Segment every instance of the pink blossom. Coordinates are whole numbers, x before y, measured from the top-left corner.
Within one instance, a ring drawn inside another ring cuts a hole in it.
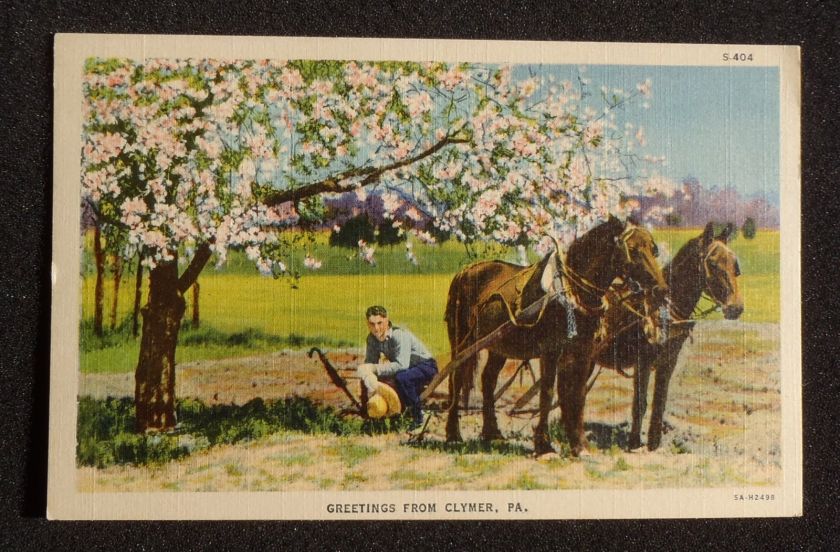
[[[535,78],[530,78],[523,81],[519,84],[519,93],[524,97],[529,97],[535,93],[537,86],[537,82]]]
[[[120,154],[127,143],[122,135],[114,133],[106,133],[103,135],[99,135],[98,145],[99,147],[99,152],[103,160],[107,160],[116,157]]]
[[[408,154],[410,150],[410,145],[405,141],[399,140],[397,143],[397,147],[393,150],[392,155],[395,160],[401,160],[405,158]]]
[[[457,160],[453,160],[448,163],[445,167],[438,168],[435,174],[436,178],[444,180],[450,180],[461,174],[463,166],[462,162]]]
[[[423,92],[411,94],[407,97],[406,102],[411,117],[415,118],[431,110],[433,105],[431,97],[428,92],[423,91]]]
[[[359,252],[359,257],[364,261],[372,266],[376,266],[376,262],[374,258],[375,248],[369,245],[363,240],[358,240]]]
[[[649,78],[643,82],[636,85],[636,87],[639,93],[648,98],[652,96],[652,80]]]
[[[308,254],[307,254],[304,259],[303,263],[306,268],[311,270],[315,270],[320,269],[322,265],[322,261],[315,258]]]
[[[428,232],[423,230],[419,230],[415,232],[415,234],[419,240],[426,244],[435,244],[436,242],[435,238]]]
[[[636,132],[635,137],[640,146],[644,147],[647,143],[645,132],[643,127],[639,127]]]

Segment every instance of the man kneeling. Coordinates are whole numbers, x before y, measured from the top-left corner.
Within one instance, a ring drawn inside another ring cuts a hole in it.
[[[366,312],[367,323],[370,334],[367,339],[365,362],[358,367],[358,372],[370,396],[376,392],[379,377],[393,377],[401,400],[412,419],[410,430],[422,427],[424,419],[419,397],[424,387],[430,382],[437,372],[436,362],[424,344],[408,330],[392,325],[385,308],[381,306],[370,306]],[[380,358],[384,358],[384,362],[380,363]]]

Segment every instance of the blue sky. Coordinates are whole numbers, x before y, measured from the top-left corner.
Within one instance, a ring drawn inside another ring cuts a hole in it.
[[[629,107],[626,120],[645,127],[648,143],[646,153],[666,156],[667,164],[659,172],[679,182],[686,176],[694,176],[707,187],[732,187],[746,197],[762,197],[775,205],[779,205],[779,77],[777,68],[751,67],[696,67],[587,65],[581,74],[577,65],[533,66],[516,68],[515,79],[530,70],[537,74],[554,74],[562,80],[569,79],[576,83],[578,74],[591,79],[590,91],[597,95],[601,86],[634,90],[637,83],[649,78],[653,81],[653,93],[649,109]]]

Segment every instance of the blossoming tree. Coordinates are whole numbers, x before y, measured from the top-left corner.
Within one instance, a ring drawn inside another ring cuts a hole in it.
[[[504,243],[547,248],[552,234],[565,244],[609,214],[626,211],[628,196],[657,192],[662,180],[647,179],[637,149],[643,146],[644,132],[623,121],[623,108],[632,98],[650,96],[650,82],[640,83],[635,91],[587,92],[586,80],[562,81],[550,75],[518,75],[516,67],[469,64],[323,61],[159,60],[90,59],[85,67],[82,172],[83,199],[102,222],[126,233],[121,252],[127,259],[140,253],[150,275],[136,375],[135,399],[138,431],[174,427],[175,349],[185,306],[184,295],[213,256],[221,264],[232,247],[242,249],[264,275],[289,273],[289,256],[299,244],[290,228],[309,227],[326,216],[322,199],[378,187],[386,219],[410,202],[413,220],[427,222],[465,242],[489,239]],[[374,248],[360,242],[360,257],[373,263]],[[305,266],[316,269],[321,263],[307,253]],[[414,225],[420,239],[429,240],[431,235]]]

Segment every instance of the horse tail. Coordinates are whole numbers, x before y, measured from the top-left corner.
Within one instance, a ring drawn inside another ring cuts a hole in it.
[[[450,286],[445,311],[445,315],[451,352],[451,358],[455,358],[470,342],[468,335],[471,330],[471,303],[468,290],[466,286],[469,280],[465,269],[455,275]],[[459,378],[462,383],[460,392],[462,402],[466,407],[469,394],[474,386],[474,380],[476,376],[476,363],[474,358],[466,361],[459,369],[461,373]],[[454,372],[449,379],[450,401],[456,401],[460,399],[454,395],[458,392],[454,387]]]
[[[444,316],[447,326],[448,337],[450,342],[451,358],[454,359],[458,352],[460,337],[459,332],[461,324],[459,319],[460,317],[460,308],[461,300],[460,296],[461,280],[462,273],[458,272],[454,277],[450,285]]]

